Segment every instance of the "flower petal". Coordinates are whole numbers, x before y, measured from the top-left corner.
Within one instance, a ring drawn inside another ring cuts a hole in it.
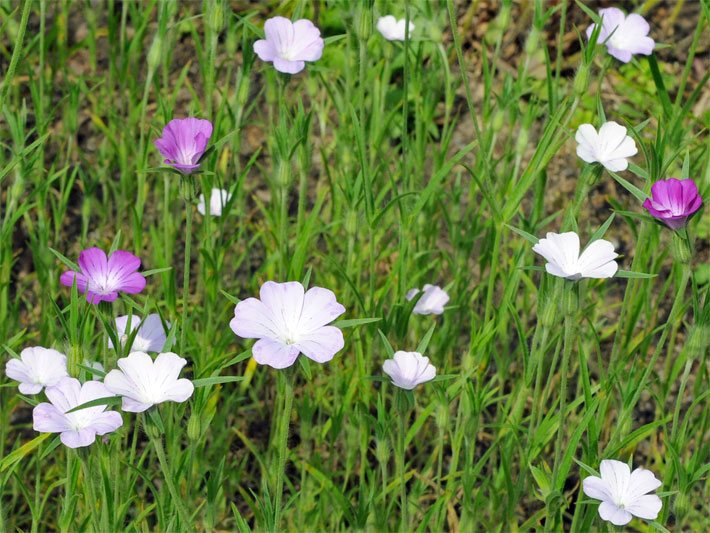
[[[252,348],[252,354],[255,361],[259,364],[267,365],[277,369],[282,369],[291,366],[296,360],[299,354],[299,350],[297,346],[293,345],[287,345],[281,342],[271,339],[265,338],[257,341]]]
[[[619,508],[609,501],[603,501],[599,507],[599,514],[601,518],[612,523],[613,524],[619,526],[624,525],[630,522],[633,516],[628,511]]]
[[[308,334],[307,336],[301,337],[295,345],[300,351],[309,358],[317,362],[322,363],[332,360],[335,354],[344,347],[344,341],[342,332],[339,328],[332,326],[326,326]]]

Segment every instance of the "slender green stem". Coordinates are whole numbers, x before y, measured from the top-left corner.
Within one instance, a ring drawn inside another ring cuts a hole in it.
[[[183,305],[182,310],[180,347],[183,352],[186,352],[186,345],[187,317],[189,293],[189,287],[191,260],[192,222],[193,216],[193,207],[194,185],[191,176],[185,176],[182,181],[183,195],[185,202],[186,215],[185,238],[184,268],[183,275],[182,302]]]
[[[277,400],[281,402],[281,411],[279,415],[277,430],[276,450],[276,468],[272,470],[272,478],[274,481],[274,527],[278,530],[281,518],[283,490],[287,457],[288,453],[288,439],[293,400],[293,384],[291,372],[287,370],[279,373],[278,378],[278,396]]]
[[[407,406],[407,401],[406,393],[402,390],[398,388],[396,402],[397,402],[398,422],[395,457],[396,469],[396,473],[399,479],[401,513],[400,531],[409,531],[408,502],[406,483],[405,455],[406,451],[405,442],[407,430],[407,423],[409,416],[409,410]]]
[[[563,353],[560,369],[559,418],[555,448],[553,476],[555,487],[559,486],[557,478],[559,474],[566,425],[564,422],[566,418],[568,376],[570,359],[576,340],[576,317],[578,306],[578,283],[566,283],[563,289],[564,336]],[[555,523],[559,523],[558,518],[564,509],[560,508],[555,510]],[[545,529],[549,529],[551,522],[550,509],[548,515]]]
[[[191,520],[190,515],[184,505],[184,501],[175,484],[173,478],[174,474],[171,469],[165,452],[162,440],[162,436],[157,432],[156,428],[146,425],[146,432],[153,446],[159,461],[162,473],[175,507],[182,523],[182,529],[186,531],[191,529]]]

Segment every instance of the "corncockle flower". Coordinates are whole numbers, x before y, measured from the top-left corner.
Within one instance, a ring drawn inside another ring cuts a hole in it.
[[[126,315],[117,317],[115,321],[118,336],[123,347],[133,331],[138,328],[132,344],[128,352],[160,352],[163,348],[166,341],[166,333],[159,315],[157,314],[149,314],[140,326],[141,318],[135,315],[131,316],[131,324],[127,328],[128,322],[128,316]],[[108,344],[108,348],[114,348],[113,343],[109,337]]]
[[[626,170],[628,166],[627,158],[636,155],[638,151],[633,138],[627,135],[627,129],[616,122],[611,121],[603,123],[598,133],[592,124],[581,124],[576,132],[575,139],[578,144],[576,151],[578,156],[587,163],[593,163],[598,162],[608,170],[615,172]]]
[[[191,381],[184,378],[178,379],[181,370],[188,361],[171,352],[160,353],[154,361],[147,353],[138,351],[131,353],[128,357],[119,359],[117,363],[120,370],[115,369],[110,371],[104,379],[104,383],[109,391],[122,397],[122,410],[130,412],[142,412],[157,404],[169,401],[181,403],[193,395],[194,387]]]
[[[573,232],[567,232],[560,234],[548,232],[546,238],[540,239],[538,243],[533,246],[533,251],[541,255],[548,261],[545,266],[548,273],[552,275],[574,281],[584,278],[610,278],[616,273],[618,266],[615,259],[619,255],[615,253],[613,244],[608,241],[601,239],[591,242],[580,256],[580,243],[579,236]]]
[[[75,448],[87,446],[93,443],[97,435],[104,435],[114,431],[124,424],[121,415],[115,411],[106,411],[106,404],[82,409],[71,413],[67,412],[90,401],[113,396],[100,381],[90,381],[82,384],[75,378],[65,377],[55,385],[46,389],[45,393],[50,403],[41,403],[33,409],[33,427],[36,431],[48,433],[60,433],[60,441],[68,447]]]
[[[425,284],[422,289],[423,293],[415,305],[412,312],[415,314],[425,315],[434,314],[438,315],[443,314],[445,306],[450,299],[448,294],[438,286],[429,284]],[[406,293],[406,298],[409,302],[416,297],[421,291],[417,288],[413,288]]]
[[[387,15],[378,19],[376,26],[377,30],[381,33],[384,38],[390,41],[404,41],[405,39],[406,19],[397,20],[393,15]],[[410,38],[415,26],[410,20],[408,25]]]
[[[224,208],[231,198],[231,194],[226,190],[217,188],[213,188],[211,191],[209,207],[209,213],[213,216],[221,216],[223,207]],[[198,212],[204,216],[206,213],[206,200],[204,194],[200,194],[197,206]]]
[[[165,159],[164,163],[173,167],[184,174],[189,174],[196,170],[200,167],[200,160],[204,154],[213,131],[213,124],[208,120],[190,117],[182,119],[173,119],[164,127],[161,138],[154,141],[156,147]]]
[[[289,19],[278,16],[267,20],[264,26],[265,39],[257,40],[254,44],[254,50],[261,60],[267,62],[272,62],[276,70],[283,73],[296,74],[305,68],[305,61],[313,62],[321,58],[324,46],[324,42],[320,35],[320,30],[309,20],[301,19],[292,23]]]
[[[248,298],[238,303],[235,309],[235,315],[230,324],[231,329],[240,337],[260,339],[252,346],[252,354],[257,363],[280,369],[292,366],[300,353],[319,363],[330,361],[338,351],[344,347],[343,333],[337,327],[327,325],[345,312],[345,307],[338,303],[332,290],[312,286],[306,293],[302,284],[298,282],[279,283],[268,281],[260,288],[260,299]]]
[[[653,184],[651,190],[652,197],[645,200],[643,206],[651,215],[671,228],[675,230],[685,226],[689,217],[699,210],[702,205],[702,199],[699,194],[697,186],[692,179],[679,180],[674,178],[658,181]]]
[[[392,359],[386,360],[383,364],[383,369],[385,373],[389,375],[394,385],[403,389],[412,390],[418,385],[433,380],[436,374],[436,368],[430,363],[429,358],[417,352],[396,351]]]
[[[649,30],[649,25],[641,15],[635,14],[624,15],[623,11],[614,7],[599,10],[599,14],[602,19],[602,27],[597,42],[605,44],[610,55],[627,64],[635,54],[650,55],[653,51],[655,44],[654,40],[648,36]],[[587,28],[587,37],[589,38],[594,30],[595,23]]]
[[[63,378],[68,376],[66,356],[58,351],[37,346],[23,349],[20,355],[20,359],[10,359],[6,364],[6,375],[10,378],[19,382],[19,391],[24,394],[37,394],[45,387],[56,385]]]
[[[141,260],[130,252],[119,250],[112,253],[108,258],[103,250],[93,247],[81,252],[78,261],[81,272],[68,271],[63,273],[60,278],[60,282],[66,286],[71,287],[76,279],[77,290],[82,293],[86,293],[86,298],[90,303],[97,304],[102,301],[112,302],[116,300],[119,292],[134,294],[141,292],[147,283],[145,277],[137,271],[141,264]]]
[[[608,521],[617,526],[625,525],[631,521],[633,516],[649,520],[657,518],[662,506],[661,500],[656,494],[648,494],[662,485],[661,481],[657,479],[651,471],[642,468],[638,468],[631,472],[629,466],[622,462],[614,460],[602,460],[600,467],[601,477],[591,476],[583,479],[583,490],[586,495],[602,502],[599,507],[599,514],[602,519]]]

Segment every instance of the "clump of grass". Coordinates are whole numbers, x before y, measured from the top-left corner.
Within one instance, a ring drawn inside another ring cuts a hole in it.
[[[596,5],[501,2],[494,12],[452,1],[296,3],[262,8],[211,0],[200,3],[124,3],[90,6],[27,0],[0,4],[0,65],[0,343],[9,359],[28,346],[50,346],[70,356],[76,377],[90,379],[85,359],[113,369],[121,353],[113,319],[118,315],[159,315],[168,328],[165,348],[186,357],[196,392],[187,403],[163,404],[85,449],[67,449],[53,434],[33,432],[31,410],[40,397],[24,397],[6,376],[0,383],[0,530],[287,530],[467,531],[510,530],[587,531],[605,524],[581,489],[581,479],[596,473],[603,458],[650,468],[662,482],[660,514],[650,528],[707,529],[709,432],[708,372],[709,333],[708,219],[701,210],[684,232],[672,233],[641,208],[654,182],[670,177],[695,179],[703,198],[710,199],[710,159],[705,137],[707,74],[699,78],[692,66],[702,57],[709,16],[704,4],[680,6],[677,22],[689,39],[665,32],[660,8],[634,4],[650,20],[657,51],[622,65],[583,34],[597,17]],[[251,359],[251,345],[228,328],[236,305],[270,279],[331,288],[348,311],[336,325],[344,331],[345,347],[325,366],[301,356],[286,376]],[[128,250],[142,258],[147,290],[98,308],[58,281],[80,249]],[[546,275],[531,246],[547,232],[577,231],[585,242],[604,237],[616,245],[621,274],[611,279],[570,281]],[[266,18],[276,15],[314,20],[325,40],[324,56],[293,76],[280,74],[253,54]],[[187,180],[167,171],[153,143],[168,120],[188,116],[210,119],[215,129],[199,173]],[[627,127],[639,150],[626,171],[611,172],[576,158],[574,134],[581,122],[600,125],[610,119]],[[397,350],[423,352],[440,376],[409,393],[394,388],[381,366]],[[417,315],[407,292],[428,283],[443,287],[451,297],[442,315]],[[375,30],[377,18],[390,13],[415,23],[402,41],[387,41]],[[194,213],[195,197],[215,188],[229,191],[219,218]]]

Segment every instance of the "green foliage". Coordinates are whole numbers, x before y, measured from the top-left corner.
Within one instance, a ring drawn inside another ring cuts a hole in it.
[[[653,181],[670,176],[695,178],[707,205],[710,191],[706,76],[693,73],[707,28],[707,2],[692,13],[689,38],[623,65],[586,41],[585,28],[597,15],[595,2],[500,2],[494,15],[480,2],[295,0],[260,6],[253,2],[65,2],[0,0],[0,126],[0,342],[7,359],[29,346],[53,347],[70,356],[72,374],[85,380],[97,360],[109,371],[123,354],[113,323],[115,315],[158,313],[169,330],[167,348],[186,358],[196,393],[186,404],[167,404],[138,417],[124,412],[124,427],[84,450],[67,450],[55,436],[33,432],[30,410],[43,397],[24,398],[4,375],[0,379],[0,531],[366,530],[371,531],[589,531],[601,526],[596,504],[581,494],[580,483],[605,459],[631,460],[663,479],[663,509],[652,530],[707,530],[705,502],[710,501],[708,363],[710,317],[707,208],[692,219],[688,234],[696,254],[690,263],[673,262],[670,231],[653,221],[641,207]],[[236,302],[255,295],[266,280],[294,280],[331,289],[348,311],[335,325],[344,329],[345,348],[324,366],[303,358],[285,375],[251,360],[250,342],[236,337],[228,327]],[[129,250],[141,257],[148,289],[104,308],[91,306],[75,288],[60,287],[59,275],[89,246]],[[613,241],[623,252],[615,279],[569,282],[549,277],[531,248],[545,232],[565,229]],[[275,14],[314,19],[326,38],[323,58],[296,76],[281,75],[255,57],[251,44],[263,35],[263,21]],[[211,119],[216,132],[193,183],[165,169],[153,143],[168,120],[188,115]],[[626,172],[614,173],[584,164],[575,154],[574,131],[584,121],[598,126],[606,119],[626,124],[640,149]],[[423,351],[437,368],[437,379],[405,394],[384,377],[381,364],[397,350]],[[414,316],[406,292],[427,282],[445,287],[451,299],[443,316]],[[233,195],[219,218],[198,215],[191,196],[224,187]],[[405,42],[386,42],[374,27],[379,16],[391,13],[416,24]],[[118,403],[104,397],[89,405]]]

